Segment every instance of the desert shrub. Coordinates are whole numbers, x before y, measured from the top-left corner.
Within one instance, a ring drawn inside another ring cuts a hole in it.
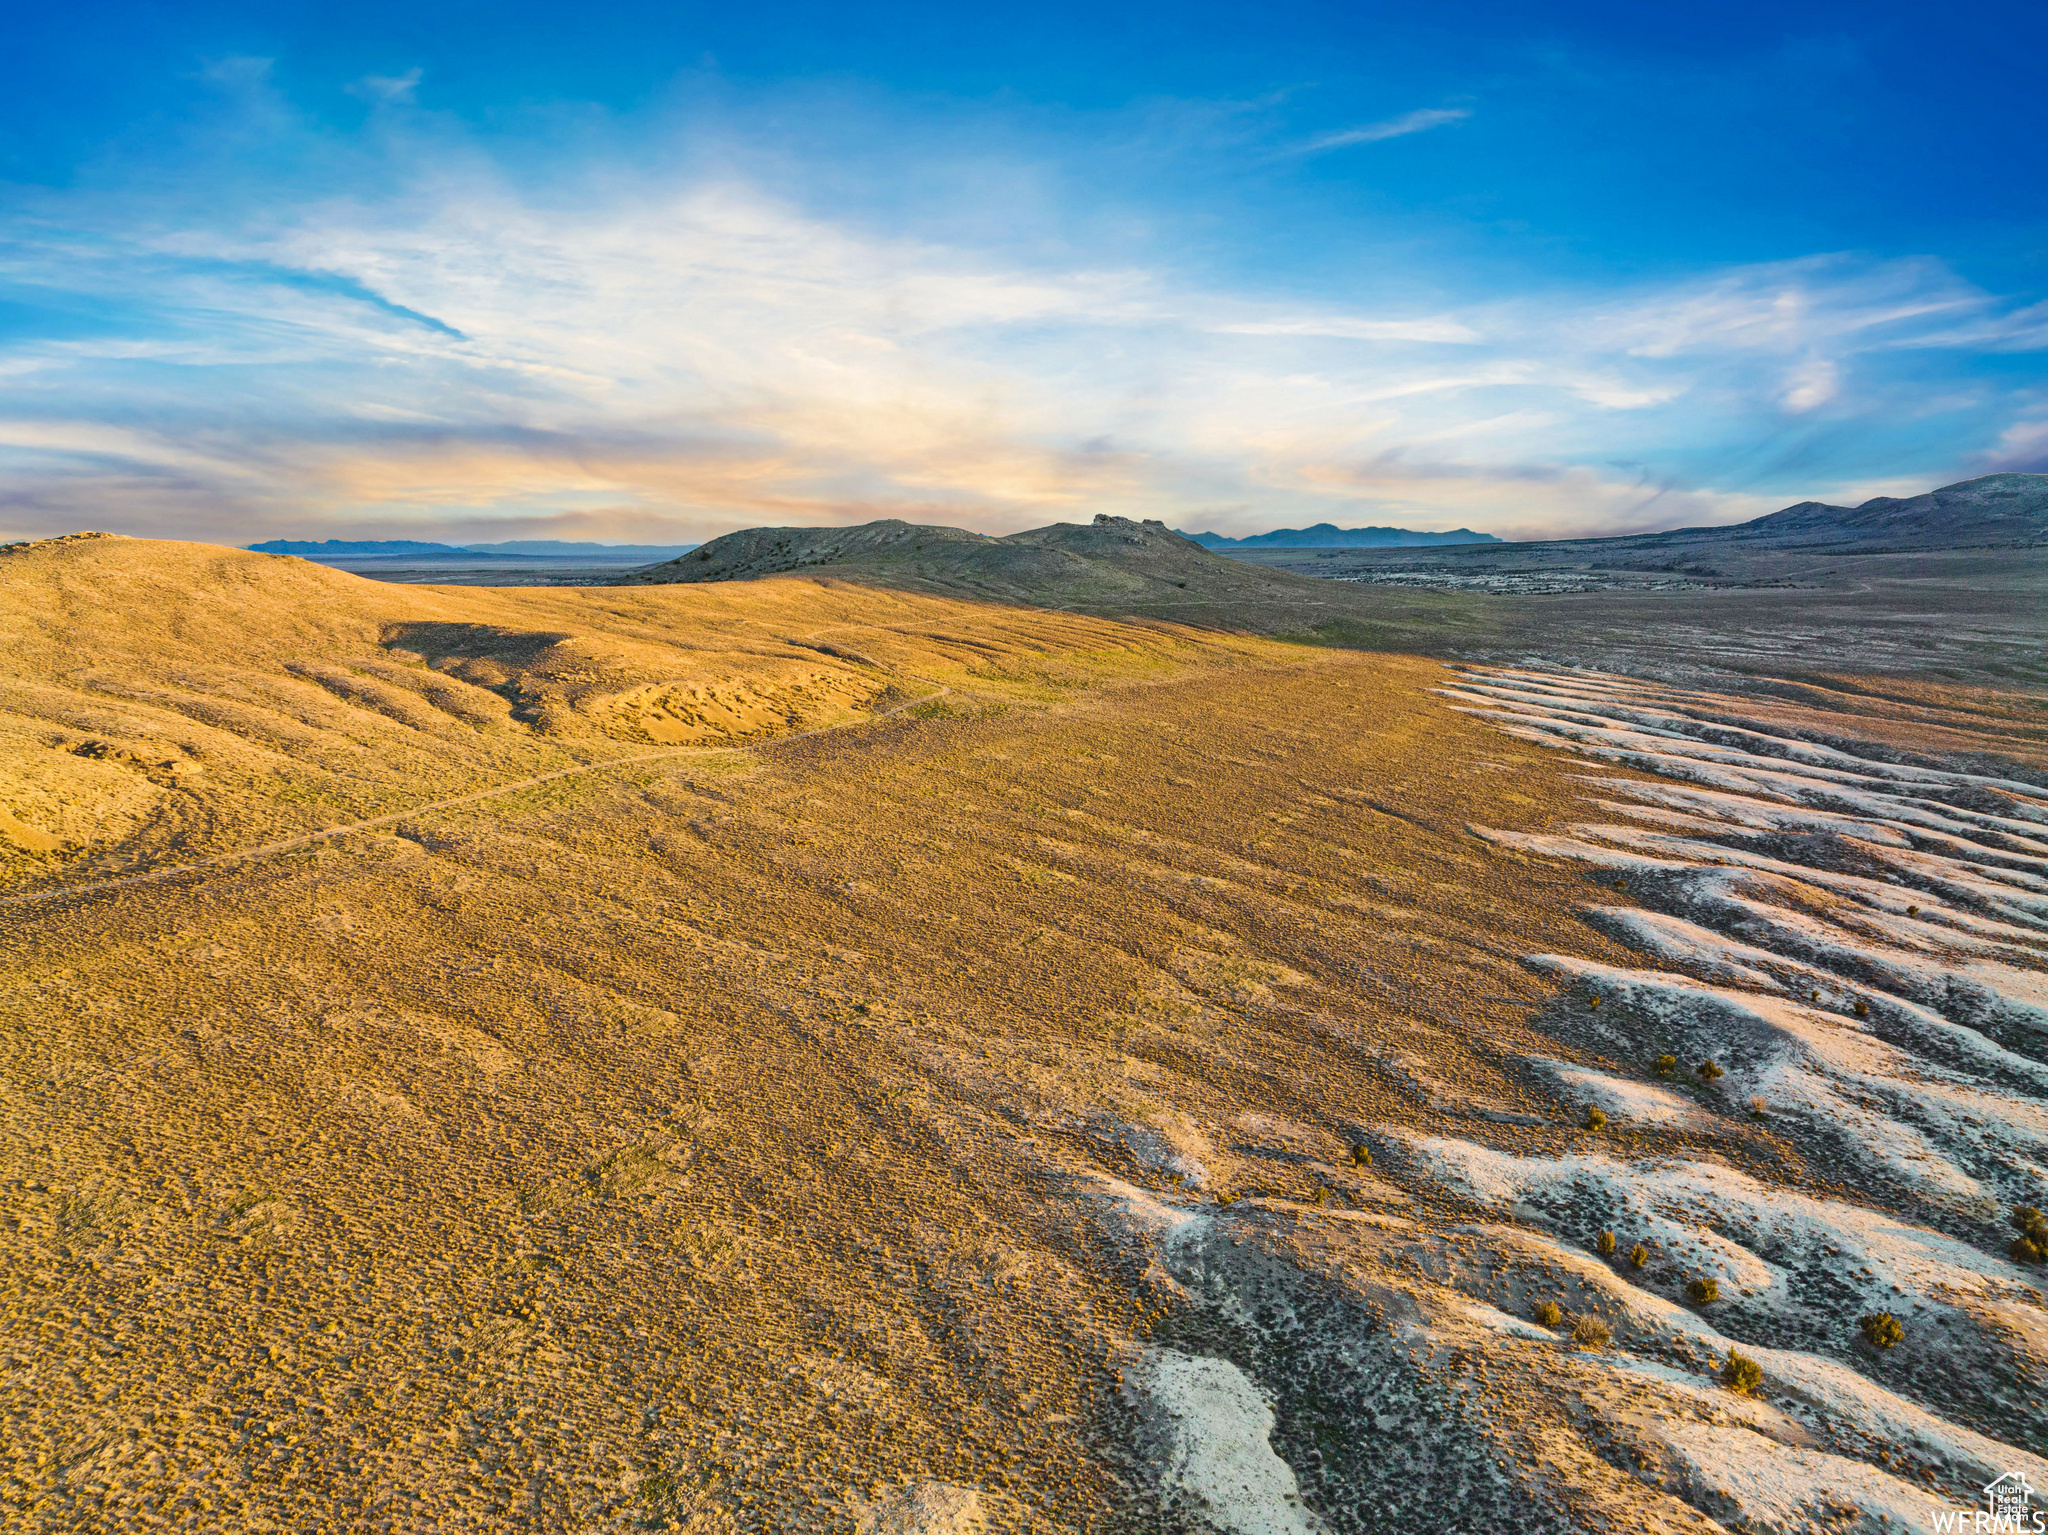
[[[1708,1304],[1718,1300],[1718,1282],[1712,1278],[1701,1277],[1689,1281],[1686,1288],[1687,1297],[1696,1304]]]
[[[1651,1255],[1647,1247],[1639,1243],[1633,1246],[1628,1255],[1628,1260],[1632,1268],[1639,1270],[1645,1267]]]
[[[1671,1076],[1675,1072],[1677,1065],[1677,1058],[1671,1054],[1662,1054],[1655,1059],[1654,1067],[1657,1075],[1665,1077]]]
[[[1613,888],[1617,891],[1626,891],[1628,882],[1624,879],[1618,879],[1613,882]]]
[[[1701,1062],[1696,1069],[1698,1075],[1705,1081],[1711,1082],[1718,1079],[1724,1075],[1723,1069],[1710,1059]]]
[[[1896,1316],[1887,1311],[1863,1316],[1859,1320],[1859,1326],[1865,1339],[1875,1348],[1887,1350],[1897,1345],[1903,1339],[1903,1327]]]
[[[1361,1143],[1352,1147],[1352,1161],[1355,1166],[1369,1166],[1372,1162],[1372,1157],[1369,1148]]]
[[[2036,1265],[2048,1263],[2048,1217],[2039,1209],[2029,1206],[2015,1206],[2010,1220],[2020,1234],[2011,1245],[2010,1252],[2014,1260],[2023,1264]]]
[[[1583,1124],[1589,1130],[1597,1131],[1604,1128],[1608,1118],[1603,1111],[1596,1106],[1589,1105],[1586,1109]]]
[[[1751,1098],[1749,1108],[1753,1117],[1759,1119],[1767,1118],[1768,1106],[1765,1099],[1760,1096]]]
[[[1601,1004],[1602,998],[1598,993],[1588,996],[1587,1004],[1590,1009],[1597,1009]]]
[[[1535,1320],[1541,1325],[1547,1328],[1557,1328],[1562,1322],[1562,1310],[1558,1303],[1551,1301],[1543,1301],[1534,1306],[1532,1314]]]
[[[1762,1381],[1762,1371],[1757,1362],[1731,1347],[1728,1359],[1722,1372],[1722,1379],[1731,1390],[1744,1395],[1753,1394]]]
[[[1316,1206],[1322,1206],[1327,1202],[1328,1190],[1326,1186],[1318,1185],[1312,1197],[1308,1202]]]
[[[1617,1249],[1617,1238],[1611,1230],[1601,1232],[1596,1241],[1596,1249],[1603,1256],[1611,1256]]]
[[[1907,915],[1910,917],[1918,917],[1921,908],[1916,904],[1909,904],[1907,908]]]
[[[1858,1018],[1867,1018],[1871,1010],[1867,1001],[1859,999],[1854,1004],[1853,1009],[1854,1015]]]
[[[1607,1324],[1600,1318],[1593,1316],[1580,1316],[1573,1321],[1572,1338],[1580,1345],[1591,1348],[1605,1348],[1611,1340],[1611,1333]]]

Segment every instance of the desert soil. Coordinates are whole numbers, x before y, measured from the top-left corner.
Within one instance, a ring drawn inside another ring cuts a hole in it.
[[[2045,1484],[2041,1272],[2009,1261],[2008,1207],[2042,1186],[2047,803],[2024,709],[1991,692],[1789,687],[1761,702],[809,581],[523,592],[385,586],[289,560],[119,539],[73,539],[0,551],[0,879],[0,1478],[9,1522],[46,1530],[1366,1530],[1432,1519],[1533,1529],[1894,1528],[2017,1468]],[[1894,1350],[1861,1342],[1857,1316],[1880,1305],[1906,1324]],[[1734,1346],[1762,1362],[1753,1394],[1722,1383]]]

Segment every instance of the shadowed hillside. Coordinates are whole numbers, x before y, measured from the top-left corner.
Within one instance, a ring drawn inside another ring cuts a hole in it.
[[[662,747],[732,745],[860,719],[975,678],[1009,688],[1058,687],[1072,656],[1088,676],[1165,664],[1194,651],[1186,638],[1099,622],[802,582],[684,591],[437,589],[380,584],[297,559],[193,545],[85,535],[0,549],[0,628],[9,656],[0,680],[0,846],[47,854],[81,871],[223,852],[246,843],[401,810],[423,800]],[[29,877],[45,865],[0,863],[0,879]]]
[[[1841,548],[1898,547],[1958,549],[1977,547],[2025,547],[2048,542],[2048,475],[2015,473],[1986,476],[1908,498],[1879,497],[1851,509],[1808,501],[1726,530],[1683,530],[1698,537],[1716,531],[1731,541],[1818,544]],[[1681,534],[1659,535],[1674,540]]]
[[[849,528],[767,528],[743,530],[707,543],[688,555],[635,572],[620,584],[707,583],[791,573],[850,576],[915,589],[960,593],[1049,607],[1122,605],[1147,610],[1179,604],[1251,604],[1278,599],[1313,604],[1330,595],[1297,578],[1234,565],[1160,524],[1099,515],[1090,525],[1058,524],[997,539],[962,529],[885,520]]]
[[[1334,621],[1349,624],[1388,648],[1437,649],[1454,636],[1486,632],[1483,615],[1469,602],[1427,594],[1364,594],[1223,558],[1156,522],[1099,516],[1090,524],[1058,524],[997,539],[955,528],[882,521],[849,528],[775,528],[743,530],[708,543],[689,555],[621,577],[621,584],[709,583],[794,573],[892,588],[1114,615],[1155,617],[1188,624],[1266,634],[1305,632]]]

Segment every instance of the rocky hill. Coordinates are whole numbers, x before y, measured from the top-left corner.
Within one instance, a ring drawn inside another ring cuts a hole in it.
[[[1352,601],[1313,579],[1245,564],[1211,552],[1161,523],[1100,515],[1089,524],[1059,524],[996,538],[956,528],[884,520],[849,528],[766,528],[742,530],[708,543],[687,555],[621,576],[619,584],[658,584],[732,581],[793,574],[1059,608],[1178,614],[1192,608],[1221,605],[1236,610],[1310,608]]]
[[[1851,509],[1808,501],[1733,528],[1680,530],[1688,533],[1777,542],[1960,548],[2048,542],[2048,475],[2015,473],[1985,476],[1908,498],[1878,497]]]

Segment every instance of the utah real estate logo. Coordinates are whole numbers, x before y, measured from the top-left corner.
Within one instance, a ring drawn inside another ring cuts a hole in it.
[[[2023,1472],[2011,1472],[1988,1485],[1984,1489],[1986,1508],[1974,1510],[1938,1510],[1931,1513],[1931,1521],[1938,1535],[2037,1535],[2048,1532],[2048,1520],[2041,1511],[2032,1507],[2034,1491]]]

